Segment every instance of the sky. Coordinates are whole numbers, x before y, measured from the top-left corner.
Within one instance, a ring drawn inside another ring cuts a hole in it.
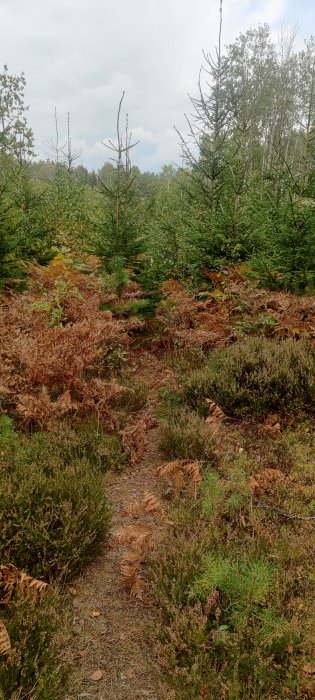
[[[128,112],[129,126],[135,141],[141,141],[132,151],[132,162],[143,171],[158,171],[165,163],[180,162],[180,149],[174,125],[185,135],[185,114],[190,112],[189,94],[195,95],[203,49],[207,52],[214,52],[217,41],[219,0],[0,0],[0,67],[7,63],[10,73],[25,73],[26,81],[25,102],[29,106],[28,121],[34,132],[36,153],[43,159],[51,156],[46,143],[54,139],[54,110],[57,109],[60,138],[66,133],[67,112],[70,113],[72,146],[83,153],[78,161],[90,169],[98,169],[109,156],[102,142],[114,137],[117,108],[121,94],[125,91],[123,115]],[[230,43],[241,32],[265,22],[269,24],[275,38],[282,23],[299,26],[299,42],[315,31],[315,0],[223,0],[223,43]]]

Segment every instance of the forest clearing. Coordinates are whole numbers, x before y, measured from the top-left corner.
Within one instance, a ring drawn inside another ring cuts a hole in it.
[[[87,259],[84,273],[59,257],[43,268],[34,266],[27,292],[4,294],[1,304],[1,441],[2,471],[1,523],[3,562],[1,569],[2,620],[8,635],[1,671],[3,697],[66,698],[115,698],[312,697],[314,689],[314,592],[312,584],[314,557],[314,439],[311,401],[314,379],[315,299],[257,288],[237,266],[212,275],[213,289],[197,295],[184,289],[176,279],[165,282],[155,316],[133,316],[144,295],[137,283],[128,284],[121,299],[102,288],[95,260]],[[63,325],[49,325],[46,314],[53,315],[56,291],[66,279],[68,289],[62,301]],[[216,383],[207,389],[209,361],[240,349],[242,353],[216,370]]]
[[[314,429],[315,357],[315,38],[296,49],[294,31],[283,29],[277,46],[267,24],[240,34],[233,43],[223,47],[221,0],[218,45],[214,56],[206,53],[187,121],[188,137],[179,132],[182,166],[165,165],[159,173],[143,172],[130,161],[137,145],[124,114],[126,98],[123,92],[118,105],[115,137],[102,141],[108,159],[97,172],[78,164],[81,154],[72,146],[70,114],[62,140],[57,109],[49,159],[35,161],[33,135],[25,116],[25,77],[4,66],[0,82],[0,700],[311,700],[315,695],[315,452]]]

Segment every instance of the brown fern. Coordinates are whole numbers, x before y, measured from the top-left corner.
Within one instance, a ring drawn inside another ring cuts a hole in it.
[[[192,462],[187,459],[183,460],[175,460],[162,465],[153,471],[158,478],[166,478],[170,484],[174,487],[175,493],[177,496],[185,483],[185,478],[189,478],[189,487],[193,489],[195,493],[199,482],[201,481],[200,466],[200,462],[196,461]]]
[[[142,458],[147,446],[147,435],[146,437],[147,424],[145,418],[141,418],[135,425],[128,426],[121,432],[122,440],[122,444],[126,452],[129,453],[131,464],[135,464]]]
[[[5,626],[4,622],[0,619],[0,656],[7,656],[11,651],[11,644],[9,635]]]
[[[165,521],[169,522],[166,514],[158,498],[152,494],[147,491],[144,495],[143,500],[144,512],[149,515],[158,515]]]
[[[99,307],[102,300],[101,284],[95,276],[78,273],[58,261],[57,265],[33,268],[34,280],[26,294],[0,298],[0,399],[7,412],[17,413],[23,426],[34,425],[43,430],[54,420],[58,420],[74,411],[83,417],[95,412],[106,429],[118,429],[118,420],[112,406],[113,398],[126,389],[105,379],[104,355],[108,346],[112,349],[117,345],[127,347],[129,343],[129,335],[132,331],[130,320],[113,320],[111,312],[101,311]],[[64,315],[63,325],[50,326],[47,311],[54,302],[56,279],[64,279],[70,285],[62,302]],[[44,291],[39,289],[39,284],[44,287]]]
[[[112,547],[123,546],[129,546],[132,544],[138,545],[151,537],[152,533],[152,529],[145,524],[141,523],[133,523],[133,524],[120,527],[117,532],[112,542]]]
[[[136,499],[133,499],[127,506],[125,510],[121,513],[125,516],[135,517],[136,518],[145,513],[144,508],[142,504]]]
[[[208,417],[206,418],[206,422],[218,428],[221,424],[224,419],[226,419],[226,416],[222,410],[214,401],[210,399],[206,399],[208,406]]]
[[[143,578],[139,575],[136,575],[132,584],[130,588],[130,594],[134,597],[139,598],[137,599],[143,600],[143,595],[146,589],[146,583]]]
[[[129,550],[122,555],[121,571],[123,583],[124,587],[131,587],[133,584],[135,579],[135,575],[138,570],[143,558],[144,553],[140,550],[136,549],[137,550]]]
[[[0,589],[3,588],[4,596],[0,601],[1,605],[6,605],[10,603],[14,595],[23,598],[30,598],[40,601],[43,595],[47,590],[49,586],[46,582],[33,578],[24,572],[21,572],[17,567],[12,564],[0,565]]]

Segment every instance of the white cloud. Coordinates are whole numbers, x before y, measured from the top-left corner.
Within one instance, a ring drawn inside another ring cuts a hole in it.
[[[99,167],[107,156],[99,140],[114,136],[117,105],[123,90],[127,91],[124,106],[129,112],[129,124],[141,142],[135,151],[133,161],[145,169],[157,169],[165,162],[178,160],[178,137],[173,128],[173,123],[185,132],[184,112],[191,110],[187,93],[195,93],[203,49],[213,52],[217,40],[219,0],[27,0],[0,0],[0,43],[3,63],[7,63],[11,73],[24,70],[27,81],[26,100],[30,105],[29,120],[35,132],[37,152],[45,156],[44,142],[54,136],[54,107],[58,110],[60,130],[65,131],[67,112],[70,111],[73,142],[83,148],[82,162],[91,167]],[[225,43],[232,41],[239,31],[244,31],[260,22],[278,23],[285,14],[288,0],[224,0],[224,25],[223,38]]]

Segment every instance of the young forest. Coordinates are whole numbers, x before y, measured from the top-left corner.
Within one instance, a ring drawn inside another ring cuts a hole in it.
[[[315,694],[315,555],[314,412],[315,372],[315,38],[296,49],[295,32],[284,28],[276,45],[267,24],[240,34],[231,45],[222,46],[222,2],[218,46],[212,54],[205,52],[184,134],[178,131],[180,166],[166,164],[159,173],[141,172],[132,162],[137,149],[125,115],[129,95],[121,95],[117,110],[117,139],[104,141],[104,165],[95,173],[78,164],[81,156],[72,146],[70,114],[64,141],[57,112],[49,160],[36,160],[24,97],[25,77],[3,66],[0,77],[0,700],[311,700]]]

